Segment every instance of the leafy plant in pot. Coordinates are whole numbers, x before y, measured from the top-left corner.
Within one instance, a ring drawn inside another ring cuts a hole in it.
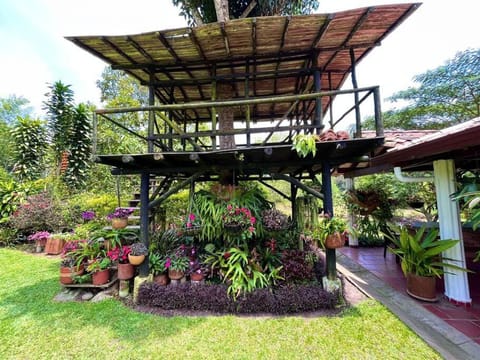
[[[107,257],[113,262],[117,262],[117,275],[119,280],[128,280],[132,278],[135,273],[135,269],[133,265],[129,263],[128,255],[130,254],[131,250],[130,246],[125,245],[125,246],[118,247],[118,246],[107,252]]]
[[[168,268],[168,275],[171,280],[179,280],[184,277],[185,273],[189,267],[189,258],[183,254],[178,250],[170,255],[166,260],[165,268]]]
[[[460,240],[438,240],[438,229],[432,229],[425,235],[426,228],[424,226],[412,234],[404,227],[400,228],[394,228],[391,233],[398,233],[398,238],[390,235],[390,239],[395,247],[388,249],[400,258],[402,270],[407,279],[407,293],[411,296],[418,299],[426,301],[437,301],[435,286],[436,284],[435,277],[439,278],[450,269],[461,271],[469,271],[450,262],[457,260],[446,258],[441,256],[442,252],[455,246]]]
[[[141,264],[144,260],[146,255],[148,255],[148,250],[145,244],[144,244],[140,242],[136,242],[130,246],[130,252],[128,255],[129,262],[133,265],[137,266]]]
[[[69,256],[65,256],[62,260],[60,264],[60,283],[65,285],[74,284],[74,278],[79,276],[84,273],[84,264],[78,265],[76,263],[76,258]]]
[[[117,208],[115,211],[107,215],[107,219],[111,221],[113,230],[114,229],[118,229],[125,228],[128,224],[128,218],[133,212],[133,210],[129,208]]]
[[[345,242],[345,232],[347,227],[345,222],[343,219],[336,217],[332,217],[328,214],[324,214],[324,215],[319,224],[318,228],[315,232],[318,236],[322,245],[323,246],[328,249],[333,249],[343,247]]]
[[[100,258],[96,259],[86,267],[88,272],[92,273],[92,285],[101,285],[109,282],[110,274],[111,260],[107,257],[103,257],[105,258]]]
[[[287,230],[290,226],[290,222],[288,216],[284,214],[275,208],[262,211],[262,223],[264,227],[267,231],[280,231]]]
[[[164,286],[168,284],[169,279],[167,273],[167,269],[166,265],[167,259],[156,253],[152,251],[149,255],[149,266],[150,272],[154,278],[154,282],[160,285]]]

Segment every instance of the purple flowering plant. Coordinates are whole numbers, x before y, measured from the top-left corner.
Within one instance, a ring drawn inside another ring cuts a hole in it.
[[[87,210],[82,212],[82,218],[84,221],[88,221],[93,220],[96,216],[95,212],[90,210]]]
[[[117,208],[115,211],[107,215],[107,219],[110,220],[111,220],[114,218],[128,218],[133,212],[133,210],[128,208]]]
[[[47,231],[39,231],[32,234],[30,235],[26,238],[30,241],[45,241],[49,238],[51,234]]]

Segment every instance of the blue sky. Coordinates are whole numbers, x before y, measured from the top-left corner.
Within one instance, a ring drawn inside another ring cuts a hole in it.
[[[99,105],[99,93],[95,84],[106,64],[65,40],[64,35],[93,35],[128,34],[187,26],[184,19],[178,15],[178,10],[168,0],[0,0],[0,98],[13,94],[26,97],[36,109],[37,115],[42,115],[41,104],[47,91],[47,84],[59,80],[72,85],[77,101],[90,101]],[[412,85],[411,79],[414,75],[438,66],[461,50],[480,47],[477,20],[480,9],[480,2],[476,0],[425,0],[420,8],[385,40],[382,45],[370,53],[358,67],[359,86],[380,85],[382,98]],[[328,12],[371,5],[392,3],[405,1],[347,0],[320,0],[319,13]]]

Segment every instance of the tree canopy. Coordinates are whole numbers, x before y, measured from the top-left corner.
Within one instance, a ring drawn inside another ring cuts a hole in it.
[[[261,16],[307,14],[312,13],[319,5],[318,0],[238,0],[234,1],[222,0],[172,0],[173,4],[180,8],[180,14],[186,18],[190,26],[192,26],[219,21],[226,21],[237,18]],[[224,18],[219,19],[220,15]]]
[[[406,101],[408,105],[400,109],[388,111],[383,114],[385,129],[438,129],[450,126],[480,116],[480,49],[468,49],[456,54],[454,58],[447,61],[442,65],[436,68],[415,76],[413,80],[418,83],[418,87],[412,87],[394,94],[389,100],[394,101]],[[373,119],[368,119],[365,127],[371,128],[373,124]]]

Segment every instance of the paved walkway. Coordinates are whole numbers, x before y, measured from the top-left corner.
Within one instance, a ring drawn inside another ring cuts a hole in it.
[[[480,359],[480,290],[480,286],[476,286],[472,292],[473,305],[469,308],[451,304],[442,297],[441,281],[438,283],[440,301],[436,303],[429,303],[416,300],[405,294],[405,280],[400,268],[392,254],[383,257],[383,248],[352,248],[346,247],[337,252],[337,269],[365,293],[383,304],[446,359],[462,360],[467,359]]]

